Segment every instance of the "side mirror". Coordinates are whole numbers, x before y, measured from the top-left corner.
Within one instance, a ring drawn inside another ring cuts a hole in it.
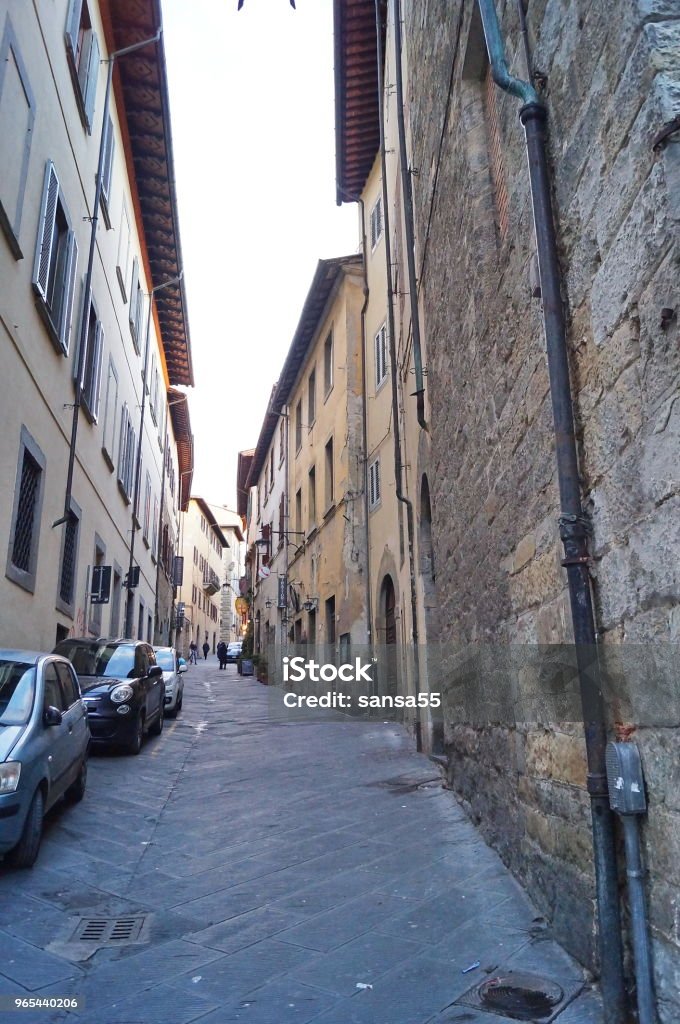
[[[49,706],[44,710],[43,717],[43,724],[47,727],[59,725],[62,723],[63,717],[62,711],[53,706]]]
[[[154,665],[149,668],[148,673],[148,678],[155,678],[163,676],[163,669],[158,665]]]

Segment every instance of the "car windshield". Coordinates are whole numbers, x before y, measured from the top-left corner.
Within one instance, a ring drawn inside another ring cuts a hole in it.
[[[156,656],[157,664],[166,672],[175,672],[175,661],[172,650],[162,650],[156,649]]]
[[[26,725],[32,711],[35,694],[35,680],[36,674],[34,666],[24,662],[9,660],[0,660],[0,725],[7,726]]]
[[[243,645],[239,642],[233,642],[228,645],[228,650],[240,650],[242,646]]]
[[[78,676],[104,676],[122,678],[135,676],[135,649],[133,645],[121,644],[103,644],[96,642],[66,640],[59,643],[54,652],[70,659]]]

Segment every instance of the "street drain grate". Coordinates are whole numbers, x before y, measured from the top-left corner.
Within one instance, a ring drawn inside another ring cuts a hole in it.
[[[94,944],[99,947],[113,945],[133,944],[143,940],[146,930],[148,915],[132,915],[121,917],[107,917],[103,916],[82,918],[78,921],[69,942]]]
[[[507,970],[496,974],[461,997],[456,1003],[470,1006],[514,1020],[550,1024],[565,1007],[567,1001],[564,990],[556,983],[531,973]]]

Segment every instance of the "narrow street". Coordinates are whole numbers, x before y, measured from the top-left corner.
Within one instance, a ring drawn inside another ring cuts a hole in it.
[[[500,967],[529,970],[561,985],[566,1001],[557,1016],[540,1018],[565,1024],[601,1024],[600,1006],[581,969],[551,939],[521,890],[466,819],[451,793],[442,790],[437,767],[414,751],[410,738],[394,725],[312,718],[291,723],[268,721],[268,690],[252,679],[239,678],[233,665],[221,673],[213,657],[187,672],[184,708],[177,721],[167,719],[162,737],[147,740],[139,756],[96,755],[91,758],[88,790],[82,804],[58,809],[47,818],[43,848],[33,871],[0,870],[0,996],[80,996],[86,1001],[78,1013],[23,1011],[18,1021],[82,1020],[91,1024],[181,1024],[185,1022],[295,1024],[416,1024],[454,1022],[502,1024],[511,1020],[456,1001]],[[71,937],[78,917],[126,917],[148,914],[138,942],[98,946]]]

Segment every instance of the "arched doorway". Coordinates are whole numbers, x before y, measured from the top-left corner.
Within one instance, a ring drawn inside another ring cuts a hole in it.
[[[396,597],[394,585],[391,576],[386,575],[382,582],[381,591],[381,615],[384,625],[384,637],[383,642],[388,645],[396,644],[397,640],[396,611]]]

